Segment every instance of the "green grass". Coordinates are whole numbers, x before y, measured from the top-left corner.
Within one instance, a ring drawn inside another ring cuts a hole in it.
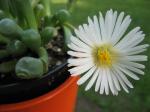
[[[150,0],[78,0],[76,4],[73,6],[72,11],[72,17],[71,22],[76,26],[83,23],[87,22],[87,17],[93,15],[98,14],[99,11],[102,11],[104,13],[109,9],[113,8],[112,9],[120,11],[125,11],[126,14],[130,14],[132,19],[132,23],[130,28],[133,28],[137,26],[141,26],[142,29],[146,35],[145,41],[143,42],[148,43],[150,43]],[[150,112],[150,61],[149,61],[145,63],[146,65],[145,76],[139,76],[142,78],[138,81],[133,81],[131,78],[131,82],[134,84],[135,88],[130,90],[130,94],[126,94],[123,90],[117,97],[111,96],[105,96],[97,94],[94,94],[96,93],[92,91],[84,92],[84,86],[80,87],[79,95],[87,98],[100,107],[102,112]],[[66,8],[62,1],[61,3],[57,2],[54,9],[62,8]],[[145,53],[150,57],[150,52],[149,50]],[[62,0],[58,0],[56,1],[60,1]]]

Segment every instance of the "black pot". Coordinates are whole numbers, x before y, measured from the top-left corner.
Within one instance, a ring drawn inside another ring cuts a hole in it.
[[[30,80],[18,80],[18,81],[14,83],[0,84],[0,102],[1,104],[8,103],[14,103],[31,99],[44,94],[54,89],[63,83],[69,76],[70,75],[68,71],[67,70],[67,62],[64,63],[56,67],[52,70],[50,71],[42,77],[38,79]]]

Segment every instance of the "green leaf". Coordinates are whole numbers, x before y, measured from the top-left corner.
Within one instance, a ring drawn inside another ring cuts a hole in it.
[[[30,29],[23,31],[23,32],[21,36],[22,40],[28,48],[29,48],[34,51],[36,51],[40,48],[41,44],[41,39],[40,35],[36,30],[32,29]]]
[[[14,0],[16,6],[19,13],[18,12],[18,16],[21,16],[19,17],[20,19],[22,15],[25,19],[26,20],[26,24],[27,23],[29,28],[32,28],[37,30],[37,25],[34,13],[33,9],[31,5],[31,1],[29,0]]]
[[[0,20],[7,17],[6,16],[6,15],[4,11],[0,10]]]
[[[25,20],[24,14],[22,12],[22,8],[20,5],[19,8],[17,3],[16,2],[18,1],[14,0],[9,0],[10,12],[13,17],[16,18],[18,25],[22,27],[23,29],[27,28],[27,24]]]
[[[44,73],[43,72],[43,64],[41,60],[36,58],[30,57],[24,57],[22,58],[17,62],[15,70],[16,72],[17,77],[23,79],[28,79],[37,78],[41,77]]]
[[[1,63],[0,66],[0,72],[3,73],[7,73],[11,72],[15,70],[16,61],[15,60],[11,60],[11,61]]]
[[[67,10],[63,9],[59,10],[55,15],[55,16],[60,23],[62,24],[66,22],[70,19],[71,15],[70,14]]]
[[[44,19],[44,26],[56,26],[58,21],[56,17],[54,15],[49,17],[47,16],[45,16]]]
[[[41,19],[44,15],[44,8],[42,4],[37,4],[34,9],[35,14],[36,18],[38,24],[39,22],[39,25],[40,27]]]
[[[43,47],[41,47],[38,52],[39,58],[42,60],[43,64],[44,69],[43,67],[44,70],[44,72],[45,74],[48,70],[48,65],[49,63],[48,58],[48,54],[45,48]]]
[[[4,20],[3,18],[0,22],[0,33],[9,37],[16,37],[20,36],[21,32],[22,34],[22,30],[12,19],[6,18]]]
[[[49,43],[49,42],[52,38],[53,37],[56,35],[57,35],[57,30],[53,27],[46,27],[42,30],[41,35],[42,39],[41,37],[42,41],[42,42],[45,46],[45,44]]]
[[[24,43],[19,40],[16,40],[12,41],[8,43],[6,48],[9,53],[15,56],[21,55],[25,53],[27,50],[27,49]]]
[[[30,0],[32,7],[34,7],[38,4],[40,0]]]
[[[11,17],[9,10],[9,0],[0,0],[0,9],[4,11],[7,16],[7,17]]]
[[[67,44],[69,44],[71,40],[70,39],[72,35],[72,33],[70,29],[66,26],[63,26],[64,35],[65,39],[65,44],[64,49],[67,50]]]
[[[43,3],[44,9],[44,15],[50,17],[51,15],[50,0],[41,0],[42,1],[40,1],[42,5]]]
[[[0,34],[0,44],[5,44],[9,43],[10,40],[9,39],[5,37]]]

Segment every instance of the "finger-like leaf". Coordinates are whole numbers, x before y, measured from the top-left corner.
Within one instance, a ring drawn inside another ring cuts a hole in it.
[[[71,16],[69,12],[67,10],[63,9],[59,10],[55,15],[55,16],[61,24],[62,24],[69,20]]]
[[[52,38],[53,37],[56,35],[57,35],[57,30],[53,27],[46,27],[42,30],[41,35],[42,39],[41,37],[43,45],[47,44]]]
[[[18,40],[13,40],[15,41],[12,41],[8,43],[6,48],[9,53],[15,56],[24,54],[27,50],[27,49],[25,45],[22,41]]]
[[[48,58],[48,54],[45,48],[43,47],[41,47],[38,52],[38,54],[43,63],[43,68],[44,66],[43,70],[44,68],[44,72],[45,74],[48,70],[48,63],[49,65]]]
[[[43,64],[41,60],[36,58],[30,57],[24,57],[22,58],[17,62],[15,70],[16,72],[17,77],[21,78],[22,79],[29,79],[41,77],[43,74]]]
[[[34,51],[36,51],[40,48],[41,44],[41,39],[40,35],[36,30],[32,29],[29,29],[23,32],[21,37],[23,42],[25,43],[27,47]]]
[[[71,42],[70,39],[72,35],[71,31],[67,26],[63,26],[64,35],[65,39],[65,47],[64,45],[65,51],[67,49],[67,45]]]
[[[22,30],[13,20],[6,18],[4,20],[3,18],[0,22],[0,33],[7,36],[12,37],[20,36],[21,32],[22,34]]]

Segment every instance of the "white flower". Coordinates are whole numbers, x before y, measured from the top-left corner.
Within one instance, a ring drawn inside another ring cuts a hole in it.
[[[130,15],[124,17],[124,11],[117,15],[117,11],[108,10],[104,19],[100,11],[99,15],[99,19],[96,15],[92,19],[88,17],[88,24],[84,24],[77,29],[75,29],[76,36],[71,36],[71,43],[67,46],[72,50],[67,53],[72,56],[68,61],[68,67],[74,66],[69,71],[73,76],[80,75],[84,75],[78,80],[77,84],[80,85],[88,81],[88,83],[85,89],[86,91],[90,89],[95,84],[95,91],[101,93],[99,94],[104,94],[108,95],[110,90],[113,95],[118,95],[118,91],[120,91],[122,87],[128,94],[128,87],[133,88],[133,86],[127,78],[127,76],[139,81],[139,77],[136,74],[144,75],[143,69],[146,67],[138,62],[147,61],[147,56],[140,54],[148,48],[148,44],[139,45],[143,40],[145,36],[141,30],[140,32],[140,27],[135,28],[128,33],[126,31],[131,21]]]

